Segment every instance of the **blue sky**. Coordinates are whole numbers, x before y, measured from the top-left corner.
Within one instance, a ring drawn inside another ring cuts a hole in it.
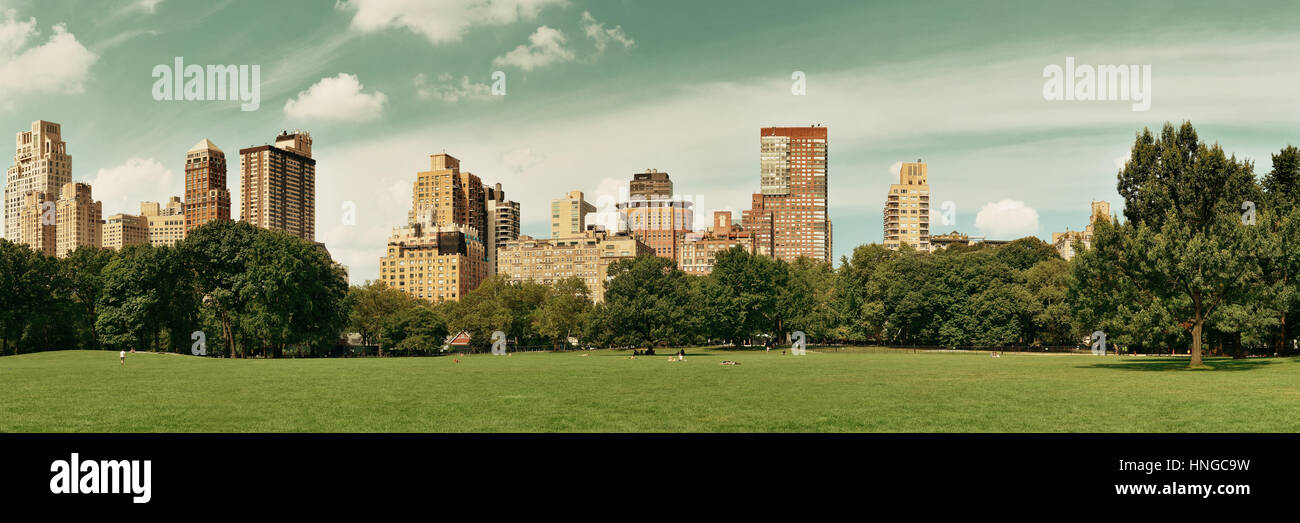
[[[106,214],[138,212],[138,202],[182,194],[184,152],[205,137],[222,147],[234,166],[238,148],[265,144],[283,129],[311,130],[318,164],[317,236],[349,270],[354,283],[374,278],[390,228],[404,223],[415,173],[428,167],[428,155],[446,151],[488,183],[502,182],[508,197],[521,202],[525,234],[547,235],[549,200],[577,188],[595,203],[613,201],[633,173],[652,167],[669,172],[679,193],[697,200],[699,209],[743,210],[758,187],[758,129],[763,126],[824,124],[830,131],[829,199],[837,258],[881,238],[880,208],[898,161],[926,160],[935,201],[957,204],[957,231],[1005,239],[1083,226],[1091,199],[1108,199],[1120,210],[1114,177],[1138,130],[1191,119],[1205,139],[1255,161],[1258,175],[1268,170],[1269,154],[1300,140],[1300,7],[1292,2],[837,2],[711,1],[444,0],[256,1],[131,0],[86,2],[0,0],[0,130],[19,132],[38,119],[60,122],[72,156],[74,180],[91,182]],[[260,65],[262,103],[257,111],[241,111],[237,101],[154,101],[152,69],[180,55],[189,64]],[[1064,64],[1067,55],[1079,63],[1151,66],[1151,109],[1137,112],[1125,101],[1050,101],[1043,98],[1044,67]],[[506,73],[506,96],[490,95],[491,74]],[[806,96],[790,94],[794,70],[807,74]],[[342,223],[344,202],[356,204],[356,224]],[[232,170],[230,188],[238,209],[239,187]]]

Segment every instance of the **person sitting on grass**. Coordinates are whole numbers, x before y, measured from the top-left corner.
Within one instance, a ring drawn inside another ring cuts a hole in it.
[[[730,360],[725,360],[720,363],[722,365],[738,365],[741,363]]]

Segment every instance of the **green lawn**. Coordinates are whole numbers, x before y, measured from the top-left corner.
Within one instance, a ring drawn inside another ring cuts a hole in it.
[[[128,354],[126,368],[120,368],[116,351],[67,351],[0,357],[0,432],[145,432],[660,431],[721,432],[1024,431],[1180,432],[1185,431],[1300,432],[1300,359],[1208,360],[1208,370],[1185,370],[1186,359],[1043,354],[919,353],[865,349],[835,352],[812,351],[800,357],[758,351],[690,350],[686,362],[668,363],[666,355],[628,360],[626,352],[521,353],[506,357],[482,355],[437,358],[230,360],[163,354]],[[740,366],[719,366],[722,359],[739,360]]]

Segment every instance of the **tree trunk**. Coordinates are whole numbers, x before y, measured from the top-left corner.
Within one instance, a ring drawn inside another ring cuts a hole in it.
[[[1201,335],[1204,321],[1202,318],[1198,307],[1194,323],[1192,334],[1193,339],[1190,357],[1189,367],[1200,367],[1202,364],[1202,344]]]

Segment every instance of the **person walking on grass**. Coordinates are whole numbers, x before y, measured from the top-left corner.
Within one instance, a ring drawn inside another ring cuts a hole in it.
[[[119,356],[122,368],[123,367],[125,366],[125,358],[126,354],[125,350],[123,350],[119,352]]]

